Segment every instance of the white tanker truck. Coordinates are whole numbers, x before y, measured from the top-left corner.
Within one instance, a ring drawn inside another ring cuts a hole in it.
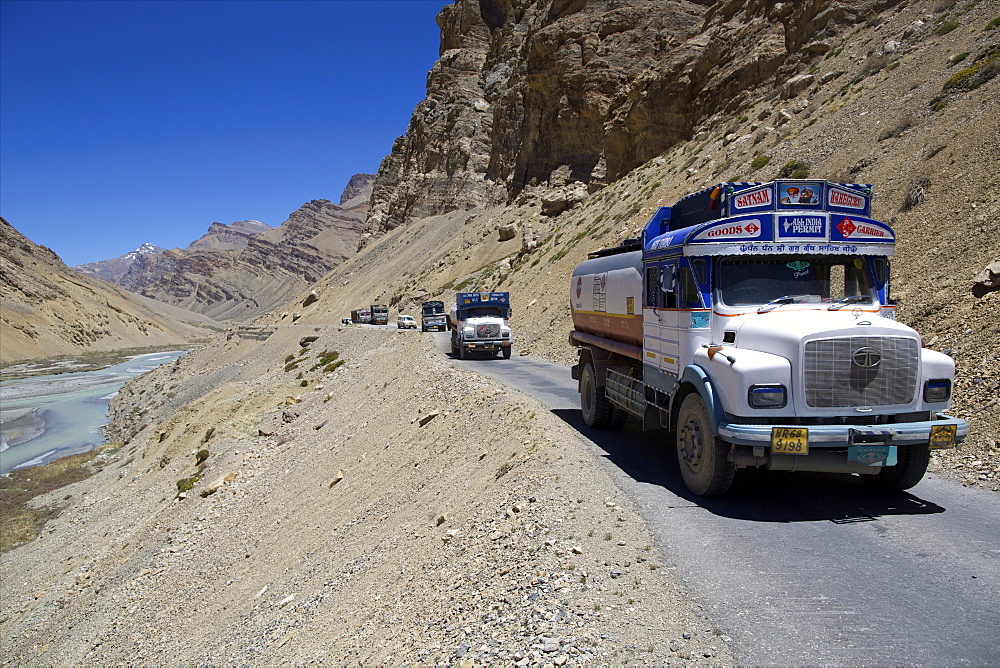
[[[642,238],[596,253],[575,268],[569,289],[574,328],[569,337],[580,355],[572,376],[579,381],[583,419],[591,428],[621,427],[631,415],[647,430],[662,429],[673,435],[683,480],[692,493],[708,496],[726,493],[739,468],[852,473],[883,489],[906,489],[920,482],[933,448],[952,448],[967,435],[967,422],[941,413],[950,406],[955,364],[949,356],[923,347],[918,332],[895,321],[895,306],[889,297],[889,258],[894,252],[895,234],[888,224],[870,218],[871,186],[811,180],[783,180],[765,183],[730,182],[687,196],[672,206],[659,209],[645,227]]]

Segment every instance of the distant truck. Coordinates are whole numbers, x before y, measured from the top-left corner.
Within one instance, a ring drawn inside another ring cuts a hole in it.
[[[448,326],[451,331],[451,345],[453,353],[464,360],[472,353],[500,354],[508,360],[511,356],[511,346],[513,341],[509,324],[510,312],[510,297],[508,292],[459,292],[448,316]]]
[[[368,308],[364,308],[351,311],[351,319],[353,323],[362,324],[372,324],[371,312]]]
[[[674,438],[683,481],[695,495],[725,494],[739,468],[858,474],[874,487],[899,491],[916,485],[924,475],[932,449],[953,447],[967,436],[967,422],[944,414],[951,402],[955,365],[949,356],[923,347],[919,333],[895,321],[895,304],[890,298],[890,263],[897,239],[889,224],[870,218],[872,186],[812,180],[781,180],[764,183],[730,182],[687,196],[673,206],[660,208],[646,225],[641,238],[593,254],[573,271],[569,292],[573,322],[570,343],[578,348],[579,360],[571,372],[578,382],[583,420],[590,427],[619,427],[633,415],[645,430],[663,429]]]
[[[447,321],[443,301],[427,301],[422,304],[421,313],[421,331],[426,332],[431,330],[440,331],[445,331],[447,328]]]
[[[371,305],[370,309],[371,317],[371,323],[375,325],[388,325],[388,307],[385,305]]]

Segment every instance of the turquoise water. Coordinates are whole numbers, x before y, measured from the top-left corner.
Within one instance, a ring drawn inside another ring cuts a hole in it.
[[[90,450],[103,444],[101,428],[109,422],[107,414],[109,402],[126,381],[160,365],[176,359],[186,351],[171,351],[138,356],[120,364],[93,371],[40,376],[0,383],[0,475],[16,469],[50,462],[61,457]]]

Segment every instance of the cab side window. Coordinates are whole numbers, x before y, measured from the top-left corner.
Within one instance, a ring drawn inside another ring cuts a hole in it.
[[[699,307],[702,305],[697,281],[690,267],[684,267],[681,272],[681,297],[685,305]]]

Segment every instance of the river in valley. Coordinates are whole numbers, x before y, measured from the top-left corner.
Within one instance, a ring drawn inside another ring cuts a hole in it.
[[[91,371],[42,375],[0,383],[0,475],[16,469],[47,463],[62,457],[90,450],[103,444],[101,427],[108,423],[108,403],[127,380],[180,357],[186,351],[178,350],[139,355],[109,367]]]

